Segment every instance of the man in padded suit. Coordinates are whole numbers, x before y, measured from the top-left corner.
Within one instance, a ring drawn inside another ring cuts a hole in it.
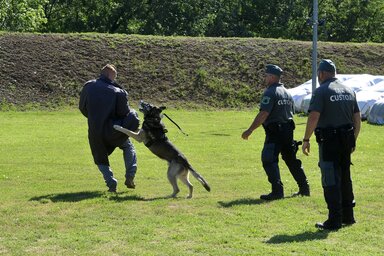
[[[116,192],[117,182],[110,167],[108,156],[118,147],[123,150],[123,154],[126,170],[125,179],[125,185],[129,188],[135,188],[134,178],[137,170],[137,163],[135,149],[128,136],[113,129],[113,125],[118,124],[133,131],[139,128],[139,121],[137,113],[129,108],[128,101],[128,93],[120,86],[115,81],[117,75],[116,66],[109,64],[103,67],[99,78],[85,83],[80,95],[79,108],[81,112],[88,120],[88,136],[90,146],[95,163],[102,174],[108,188],[110,192]]]
[[[262,162],[269,181],[272,186],[272,192],[265,195],[261,195],[260,199],[267,200],[274,200],[284,198],[284,193],[283,184],[280,177],[280,172],[278,162],[280,152],[288,168],[297,183],[299,187],[299,191],[293,195],[310,196],[310,192],[309,185],[300,160],[296,158],[297,145],[293,137],[295,126],[293,119],[293,100],[291,95],[280,81],[280,77],[283,71],[281,68],[275,65],[267,64],[266,71],[265,81],[268,88],[265,90],[260,103],[260,111],[250,126],[242,135],[242,139],[248,139],[252,132],[261,125],[264,127],[266,136],[262,153]]]
[[[325,200],[329,211],[328,218],[325,222],[315,224],[319,229],[335,230],[341,228],[342,224],[350,225],[355,223],[353,208],[355,204],[350,172],[351,158],[351,154],[355,148],[355,143],[359,133],[361,124],[360,110],[357,103],[355,94],[352,89],[342,84],[342,82],[336,78],[336,66],[331,60],[325,59],[320,62],[318,69],[318,78],[320,85],[315,91],[312,97],[309,108],[309,114],[305,133],[303,141],[302,151],[306,156],[310,151],[310,138],[314,130],[319,147],[319,166],[321,170],[322,184]]]

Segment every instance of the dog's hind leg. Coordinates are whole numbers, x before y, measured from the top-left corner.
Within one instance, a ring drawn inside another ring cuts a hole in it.
[[[179,175],[179,179],[188,187],[189,191],[189,196],[188,194],[187,198],[190,199],[192,198],[193,190],[193,186],[190,181],[189,178],[189,173],[188,169],[184,168],[183,169]]]
[[[177,177],[180,172],[181,169],[184,168],[182,165],[174,161],[173,161],[169,163],[168,171],[167,173],[168,179],[171,184],[173,188],[173,193],[168,197],[176,197],[180,190],[177,184]]]

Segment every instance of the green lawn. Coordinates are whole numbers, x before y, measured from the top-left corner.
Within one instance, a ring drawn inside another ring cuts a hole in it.
[[[320,182],[320,173],[317,166],[317,145],[312,137],[312,153],[308,158],[298,152],[311,185],[312,197],[294,198],[288,196],[297,190],[296,184],[282,161],[280,165],[287,199],[266,203],[258,199],[261,193],[269,192],[270,187],[260,161],[260,154],[264,137],[263,129],[257,129],[247,142],[240,138],[242,131],[248,127],[255,115],[256,111],[220,111],[216,112],[176,110],[165,111],[190,135],[185,137],[171,122],[164,120],[169,131],[168,136],[189,159],[192,164],[210,183],[212,191],[208,193],[191,175],[191,181],[195,185],[194,198],[190,200],[184,198],[187,194],[187,188],[180,183],[181,193],[177,199],[167,199],[161,198],[171,193],[171,187],[166,178],[166,163],[152,155],[143,145],[135,142],[139,167],[136,179],[137,188],[129,191],[124,185],[124,170],[121,150],[115,150],[110,159],[115,175],[120,182],[117,194],[107,193],[102,177],[93,162],[88,144],[86,119],[77,111],[68,110],[53,112],[0,112],[0,255],[237,255],[384,255],[383,169],[384,151],[383,127],[374,126],[363,123],[357,149],[353,156],[352,176],[356,201],[355,215],[358,223],[335,232],[318,231],[313,225],[318,221],[325,221],[327,213]],[[307,118],[295,117],[297,125],[296,138],[302,139]]]

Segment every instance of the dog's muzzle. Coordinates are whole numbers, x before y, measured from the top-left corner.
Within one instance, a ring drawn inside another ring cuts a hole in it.
[[[142,113],[146,113],[150,111],[153,107],[152,105],[148,103],[143,101],[144,100],[140,100],[139,105],[139,111],[144,112]]]

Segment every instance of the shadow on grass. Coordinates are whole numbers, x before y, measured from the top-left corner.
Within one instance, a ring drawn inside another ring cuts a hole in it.
[[[95,191],[84,191],[80,192],[69,193],[53,194],[41,196],[33,197],[28,201],[38,201],[42,203],[49,202],[55,202],[53,203],[60,202],[77,202],[90,199],[96,198],[105,197],[106,193],[107,192]],[[125,199],[123,200],[144,200],[140,197],[136,196],[130,196],[128,197],[124,197]],[[116,195],[112,196],[116,198]]]
[[[232,136],[230,134],[220,133],[212,133],[209,135],[216,136],[227,137]]]
[[[168,197],[164,197],[146,198],[135,195],[122,195],[118,193],[117,193],[109,198],[109,199],[117,202],[128,201],[153,201],[165,199],[169,199]]]
[[[235,200],[226,202],[220,201],[217,203],[222,207],[226,207],[224,208],[232,207],[238,205],[257,205],[266,203],[269,202],[261,199],[243,198],[241,199]]]
[[[28,201],[38,201],[42,203],[53,202],[77,202],[90,199],[106,197],[110,200],[118,202],[127,201],[152,201],[164,199],[167,199],[167,197],[145,198],[135,195],[128,195],[124,192],[120,193],[112,193],[97,191],[85,191],[81,192],[67,193],[52,194],[35,197],[33,197]]]
[[[46,201],[57,202],[76,202],[89,199],[96,198],[103,196],[105,194],[104,192],[96,191],[85,191],[83,192],[65,193],[53,194],[36,197],[33,197],[29,200],[31,201],[48,202]]]
[[[304,233],[293,235],[278,235],[274,236],[264,243],[273,244],[289,243],[296,242],[302,242],[316,240],[320,240],[325,239],[327,238],[330,231],[320,230],[314,232],[308,231],[304,232]]]

